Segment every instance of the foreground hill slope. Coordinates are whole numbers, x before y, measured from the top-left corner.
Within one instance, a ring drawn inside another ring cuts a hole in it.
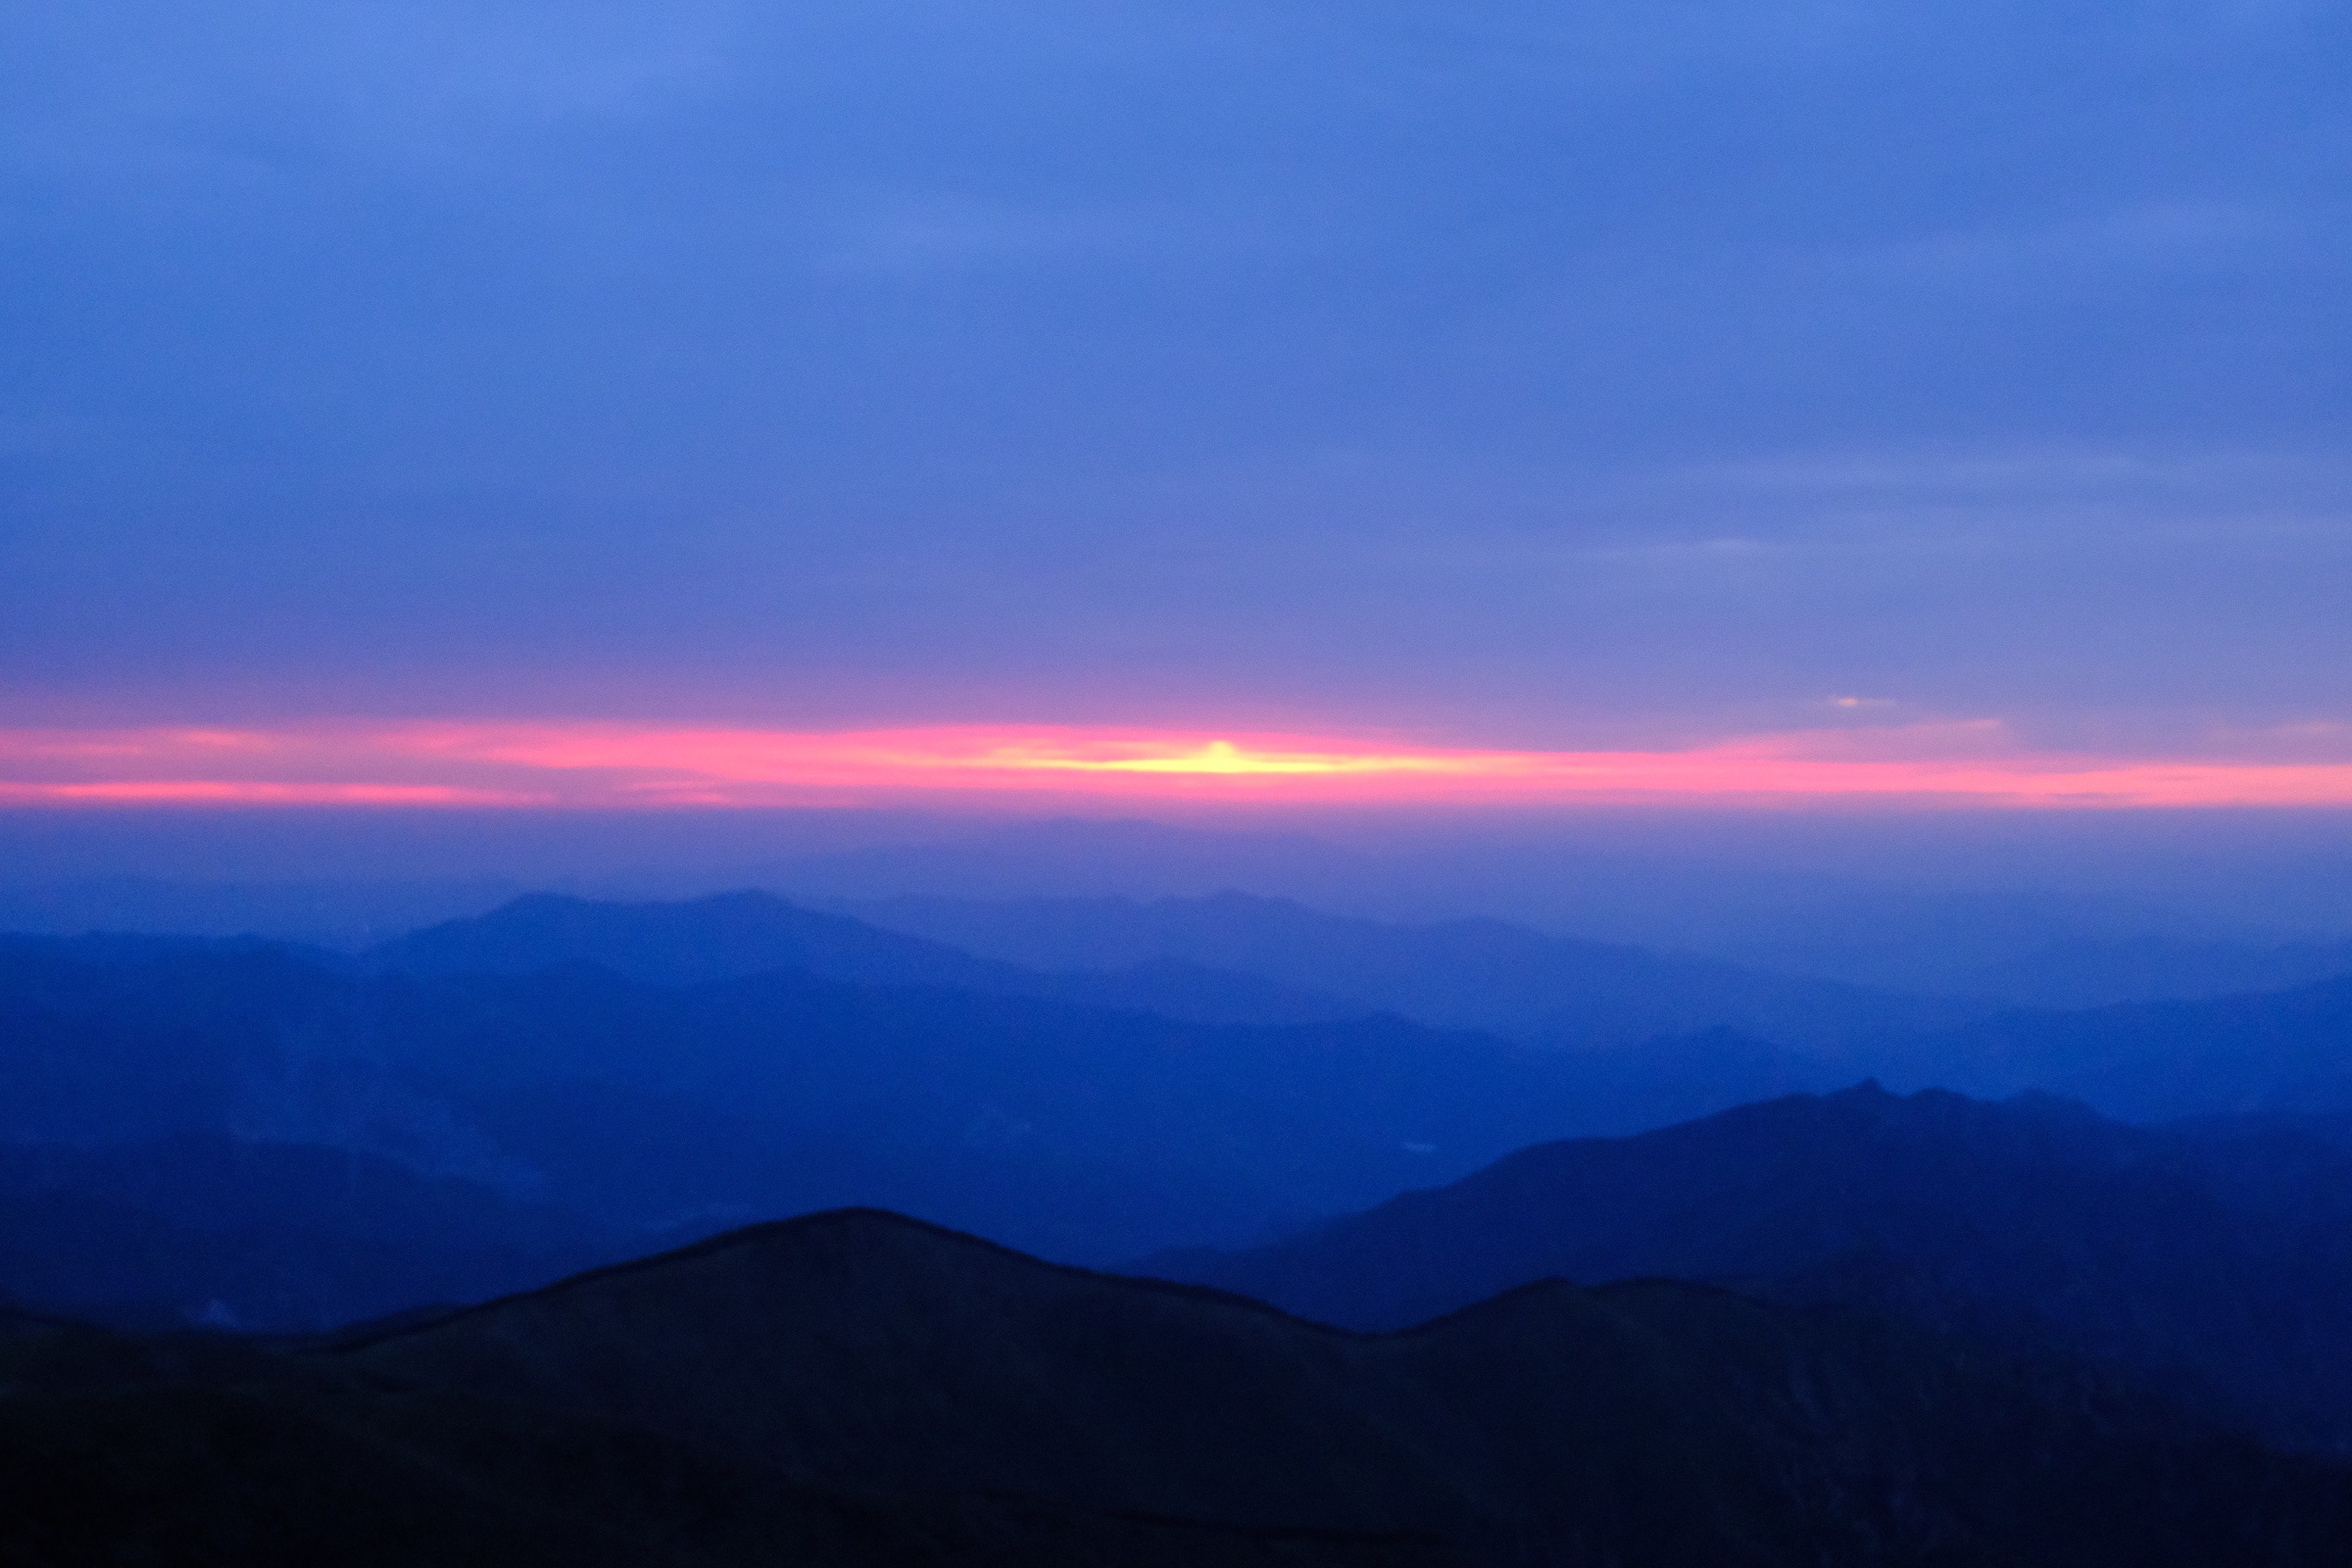
[[[2035,1372],[1885,1322],[1773,1307],[1687,1284],[1528,1288],[1406,1334],[1360,1335],[1317,1326],[1231,1296],[1060,1268],[895,1216],[855,1210],[760,1227],[407,1328],[299,1352],[199,1342],[129,1342],[25,1324],[0,1337],[0,1503],[49,1563],[118,1561],[117,1548],[142,1542],[181,1562],[282,1560],[303,1546],[318,1560],[861,1563],[870,1562],[1773,1564],[2327,1563],[2352,1528],[2352,1476],[2201,1431],[2078,1375]]]
[[[1367,1329],[1401,1328],[1544,1277],[1594,1282],[1654,1275],[1731,1281],[1780,1297],[1894,1310],[1946,1327],[2068,1355],[2088,1355],[2203,1390],[2281,1439],[2330,1448],[2352,1444],[2352,1152],[2323,1123],[2305,1129],[2289,1118],[2164,1130],[2124,1126],[2047,1096],[1990,1104],[1934,1090],[1902,1098],[1868,1085],[1828,1096],[1794,1096],[1631,1138],[1579,1140],[1528,1148],[1449,1186],[1411,1194],[1283,1242],[1243,1252],[1163,1255],[1150,1272],[1245,1292],[1314,1319]]]
[[[0,1363],[12,1376],[0,1395],[0,1563],[10,1568],[111,1568],[125,1563],[171,1563],[175,1568],[271,1568],[332,1564],[373,1568],[1468,1568],[1460,1553],[1427,1538],[1235,1528],[1056,1506],[1042,1500],[942,1494],[883,1498],[820,1486],[751,1461],[556,1406],[483,1397],[457,1388],[389,1391],[336,1367],[233,1343],[177,1338],[138,1342],[76,1327],[0,1321]]]

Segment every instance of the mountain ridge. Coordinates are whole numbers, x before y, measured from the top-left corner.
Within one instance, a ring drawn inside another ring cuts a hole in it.
[[[1405,1332],[1361,1334],[1306,1323],[1257,1301],[1050,1265],[936,1226],[853,1209],[753,1229],[333,1352],[374,1377],[456,1384],[527,1400],[586,1398],[584,1409],[872,1491],[929,1487],[1042,1495],[1057,1504],[1327,1529],[1429,1531],[1492,1561],[1518,1561],[1494,1511],[1585,1550],[1646,1541],[1634,1561],[1780,1561],[1780,1552],[1723,1557],[1727,1542],[1759,1522],[1852,1561],[1861,1518],[1903,1536],[1872,1489],[1918,1486],[1965,1518],[1971,1489],[1937,1467],[1999,1464],[2006,1422],[2048,1423],[2049,1440],[2103,1452],[2105,1428],[2054,1413],[2083,1397],[2132,1443],[2200,1443],[2190,1427],[2068,1375],[2065,1394],[1916,1331],[1836,1312],[1769,1307],[1718,1288],[1677,1281],[1629,1282],[1599,1293],[1558,1281],[1516,1290]],[[1819,1432],[1776,1384],[1787,1355],[1844,1415]],[[1617,1451],[1615,1479],[1569,1481],[1568,1455]],[[1888,1392],[1925,1376],[1937,1434],[1914,1428],[1912,1394]],[[1828,1486],[1769,1479],[1788,1464],[1847,1478]],[[730,1389],[714,1406],[676,1392],[721,1376]],[[1659,1510],[1666,1493],[1683,1495],[1681,1514]],[[2068,1508],[2052,1492],[2032,1510]]]
[[[1160,956],[1255,973],[1314,992],[1352,998],[1436,1026],[1485,1028],[1518,1036],[1601,1047],[1716,1026],[1773,1037],[1785,1046],[1829,1048],[1874,1034],[1954,1023],[1989,1010],[1985,1004],[1877,990],[1848,983],[1782,974],[1723,960],[1600,940],[1561,937],[1490,917],[1401,924],[1329,914],[1286,899],[1265,898],[1230,890],[1195,898],[974,900],[914,898],[828,903],[874,924],[930,937],[1042,969],[1109,967]]]
[[[1048,973],[801,904],[761,890],[741,889],[681,901],[612,902],[551,893],[524,895],[479,916],[445,921],[365,950],[353,961],[364,970],[447,976],[467,973],[524,973],[566,963],[590,962],[649,984],[688,985],[788,970],[847,984],[942,987],[1120,1009],[1144,1010],[1202,1022],[1325,1021],[1360,1016],[1378,1008],[1289,986],[1254,973],[1166,961]]]
[[[2109,1359],[2158,1381],[2182,1377],[2284,1442],[2352,1450],[2352,1382],[2330,1349],[2352,1326],[2352,1153],[2325,1133],[2293,1127],[2147,1129],[2108,1121],[2076,1102],[2042,1094],[1993,1104],[1939,1090],[1898,1097],[1872,1083],[1828,1096],[1790,1096],[1630,1138],[1567,1140],[1528,1147],[1446,1186],[1421,1190],[1255,1249],[1168,1253],[1138,1266],[1148,1272],[1261,1296],[1303,1315],[1362,1327],[1402,1327],[1534,1278],[1559,1276],[1587,1284],[1647,1275],[1718,1280],[1778,1300],[1844,1302],[2060,1355]]]
[[[2118,1118],[2152,1122],[2202,1114],[2264,1110],[2352,1110],[2352,975],[2341,975],[2280,990],[2202,998],[2120,1003],[2077,1010],[2008,1008],[1945,1031],[1914,1037],[1891,1051],[1885,1072],[1921,1088],[1931,1080],[1948,1089],[1976,1094],[2011,1094],[2030,1087],[2077,1097]]]

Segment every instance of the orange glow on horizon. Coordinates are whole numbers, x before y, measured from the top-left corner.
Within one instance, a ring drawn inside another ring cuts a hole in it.
[[[841,805],[974,797],[1374,805],[1802,804],[1835,801],[2021,806],[2352,806],[2352,763],[2125,758],[2021,751],[1993,723],[1811,731],[1746,737],[1680,751],[1568,752],[1454,749],[1324,735],[1170,733],[1110,728],[956,726],[828,732],[614,723],[423,721],[388,724],[324,723],[274,728],[170,727],[108,731],[0,730],[0,806],[182,805],[573,807]]]

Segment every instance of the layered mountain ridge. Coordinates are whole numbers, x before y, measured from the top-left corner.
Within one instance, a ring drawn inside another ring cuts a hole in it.
[[[1630,1138],[1580,1140],[1530,1147],[1451,1185],[1403,1194],[1372,1209],[1253,1250],[1167,1254],[1146,1266],[1152,1274],[1239,1291],[1317,1320],[1368,1330],[1402,1328],[1534,1280],[1557,1277],[1590,1283],[1655,1276],[1721,1281],[1775,1299],[1881,1310],[2024,1351],[2115,1364],[2297,1445],[2352,1452],[2352,1366],[2340,1352],[2352,1335],[2352,1152],[2323,1127],[2227,1121],[2155,1130],[2105,1121],[2077,1103],[2035,1095],[1995,1105],[1935,1090],[1902,1098],[1871,1084],[1829,1096],[1793,1096]]]
[[[1904,994],[1837,982],[1786,975],[1694,954],[1662,952],[1618,942],[1555,936],[1496,919],[1469,919],[1405,925],[1328,914],[1289,900],[1227,891],[1202,898],[971,900],[907,897],[837,906],[870,923],[951,943],[1041,970],[1108,969],[1172,961],[1254,973],[1315,994],[1343,997],[1442,1027],[1477,1029],[1580,1047],[1609,1047],[1712,1028],[1731,1028],[1793,1047],[1827,1050],[1862,1039],[1948,1026],[1991,1009],[1981,1002]]]
[[[58,1563],[162,1546],[184,1563],[278,1559],[287,1541],[332,1547],[338,1561],[753,1563],[966,1562],[1763,1564],[2323,1563],[2352,1525],[2352,1474],[2268,1454],[2084,1375],[2034,1369],[1888,1321],[1775,1307],[1691,1284],[1534,1285],[1402,1334],[1328,1330],[1234,1296],[1060,1268],[898,1216],[851,1210],[770,1225],[394,1330],[279,1351],[200,1340],[131,1341],[41,1324],[0,1339],[0,1482],[20,1541]]]
[[[1950,1029],[1798,1049],[1727,1027],[1591,1049],[1444,1028],[1268,976],[1122,948],[1139,968],[1048,974],[754,893],[671,905],[614,905],[539,896],[350,956],[241,939],[0,938],[0,1019],[11,1092],[0,1104],[0,1205],[29,1216],[0,1247],[0,1293],[131,1324],[193,1318],[310,1329],[438,1300],[465,1300],[767,1216],[860,1203],[898,1209],[1065,1259],[1106,1265],[1177,1245],[1239,1246],[1465,1175],[1523,1145],[1568,1136],[1631,1133],[1790,1092],[1828,1090],[1873,1072],[1905,1088],[1937,1082],[1995,1097],[2037,1084],[2084,1094],[2100,1110],[2187,1115],[2352,1107],[2352,993],[2339,984],[2221,1001],[1981,1017]],[[1286,921],[1294,950],[1325,919],[1289,906],[1232,898],[1187,903],[1179,921]],[[1429,934],[1344,923],[1324,979]],[[222,1221],[160,1213],[152,1195],[172,1188],[245,1194]],[[482,1244],[436,1258],[406,1246],[426,1216]],[[280,1189],[223,1186],[217,1173],[276,1163]]]

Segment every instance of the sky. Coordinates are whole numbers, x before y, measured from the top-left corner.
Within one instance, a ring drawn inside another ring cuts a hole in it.
[[[833,805],[969,792],[1001,800],[1267,798],[1528,803],[1887,799],[2011,806],[2352,806],[2352,7],[2278,0],[2106,4],[1227,0],[343,4],[94,2],[0,12],[0,805]]]

